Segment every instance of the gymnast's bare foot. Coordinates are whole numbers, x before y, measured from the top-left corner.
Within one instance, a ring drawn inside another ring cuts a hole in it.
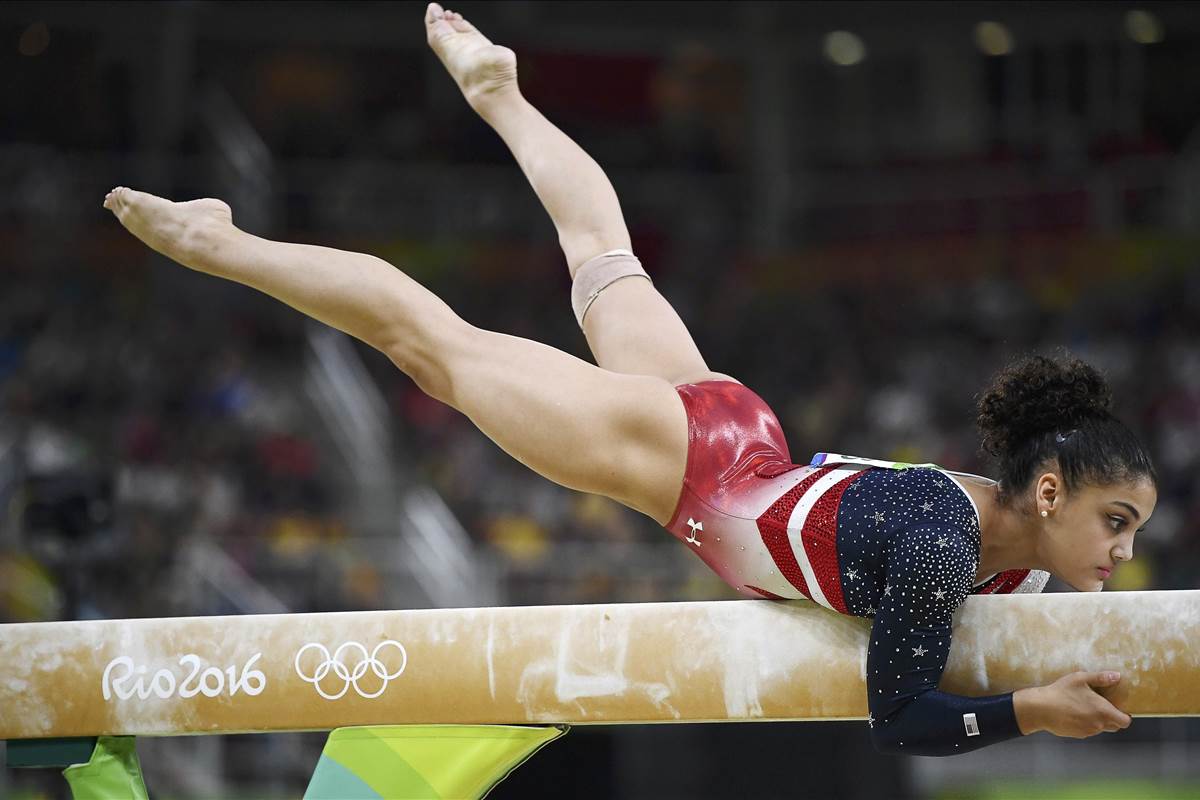
[[[429,3],[425,17],[428,43],[447,69],[472,107],[478,111],[492,101],[518,92],[516,55],[511,49],[494,44],[458,13],[444,9],[437,3]]]
[[[160,253],[189,267],[193,267],[217,234],[233,230],[231,208],[222,201],[214,199],[201,199],[185,202],[173,202],[157,196],[123,187],[117,187],[106,195],[103,205],[115,214],[124,227],[149,246]]]

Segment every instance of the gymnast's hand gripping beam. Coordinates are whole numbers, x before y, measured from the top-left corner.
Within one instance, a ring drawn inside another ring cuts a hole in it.
[[[0,626],[0,738],[184,734],[316,730],[375,724],[442,723],[523,724],[610,724],[668,722],[866,719],[865,660],[871,620],[837,615],[808,602],[740,601],[451,609],[36,623]],[[1076,670],[1117,670],[1122,682],[1102,694],[1134,716],[1200,716],[1200,590],[969,597],[956,615],[953,646],[941,689],[965,695],[989,695],[1047,683]]]

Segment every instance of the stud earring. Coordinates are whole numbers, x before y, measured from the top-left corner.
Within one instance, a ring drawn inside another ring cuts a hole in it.
[[[1044,517],[1048,517],[1048,511],[1046,510],[1042,510],[1041,512],[1041,516]]]

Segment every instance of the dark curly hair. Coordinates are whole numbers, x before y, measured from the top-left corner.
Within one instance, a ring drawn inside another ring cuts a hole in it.
[[[1147,477],[1157,488],[1159,479],[1148,453],[1136,435],[1110,413],[1111,390],[1100,371],[1064,352],[1059,359],[1031,355],[1017,360],[1000,370],[977,400],[977,425],[982,435],[981,450],[998,459],[1000,476],[999,501],[1005,505],[1034,478],[1035,472],[1056,461],[1068,491],[1079,485],[1104,485]]]

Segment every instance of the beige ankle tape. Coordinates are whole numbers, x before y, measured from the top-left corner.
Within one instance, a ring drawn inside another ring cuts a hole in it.
[[[571,293],[572,305],[579,325],[582,330],[585,315],[592,304],[602,291],[614,282],[624,277],[639,276],[652,281],[632,252],[622,249],[617,249],[602,254],[587,261],[576,271]]]

